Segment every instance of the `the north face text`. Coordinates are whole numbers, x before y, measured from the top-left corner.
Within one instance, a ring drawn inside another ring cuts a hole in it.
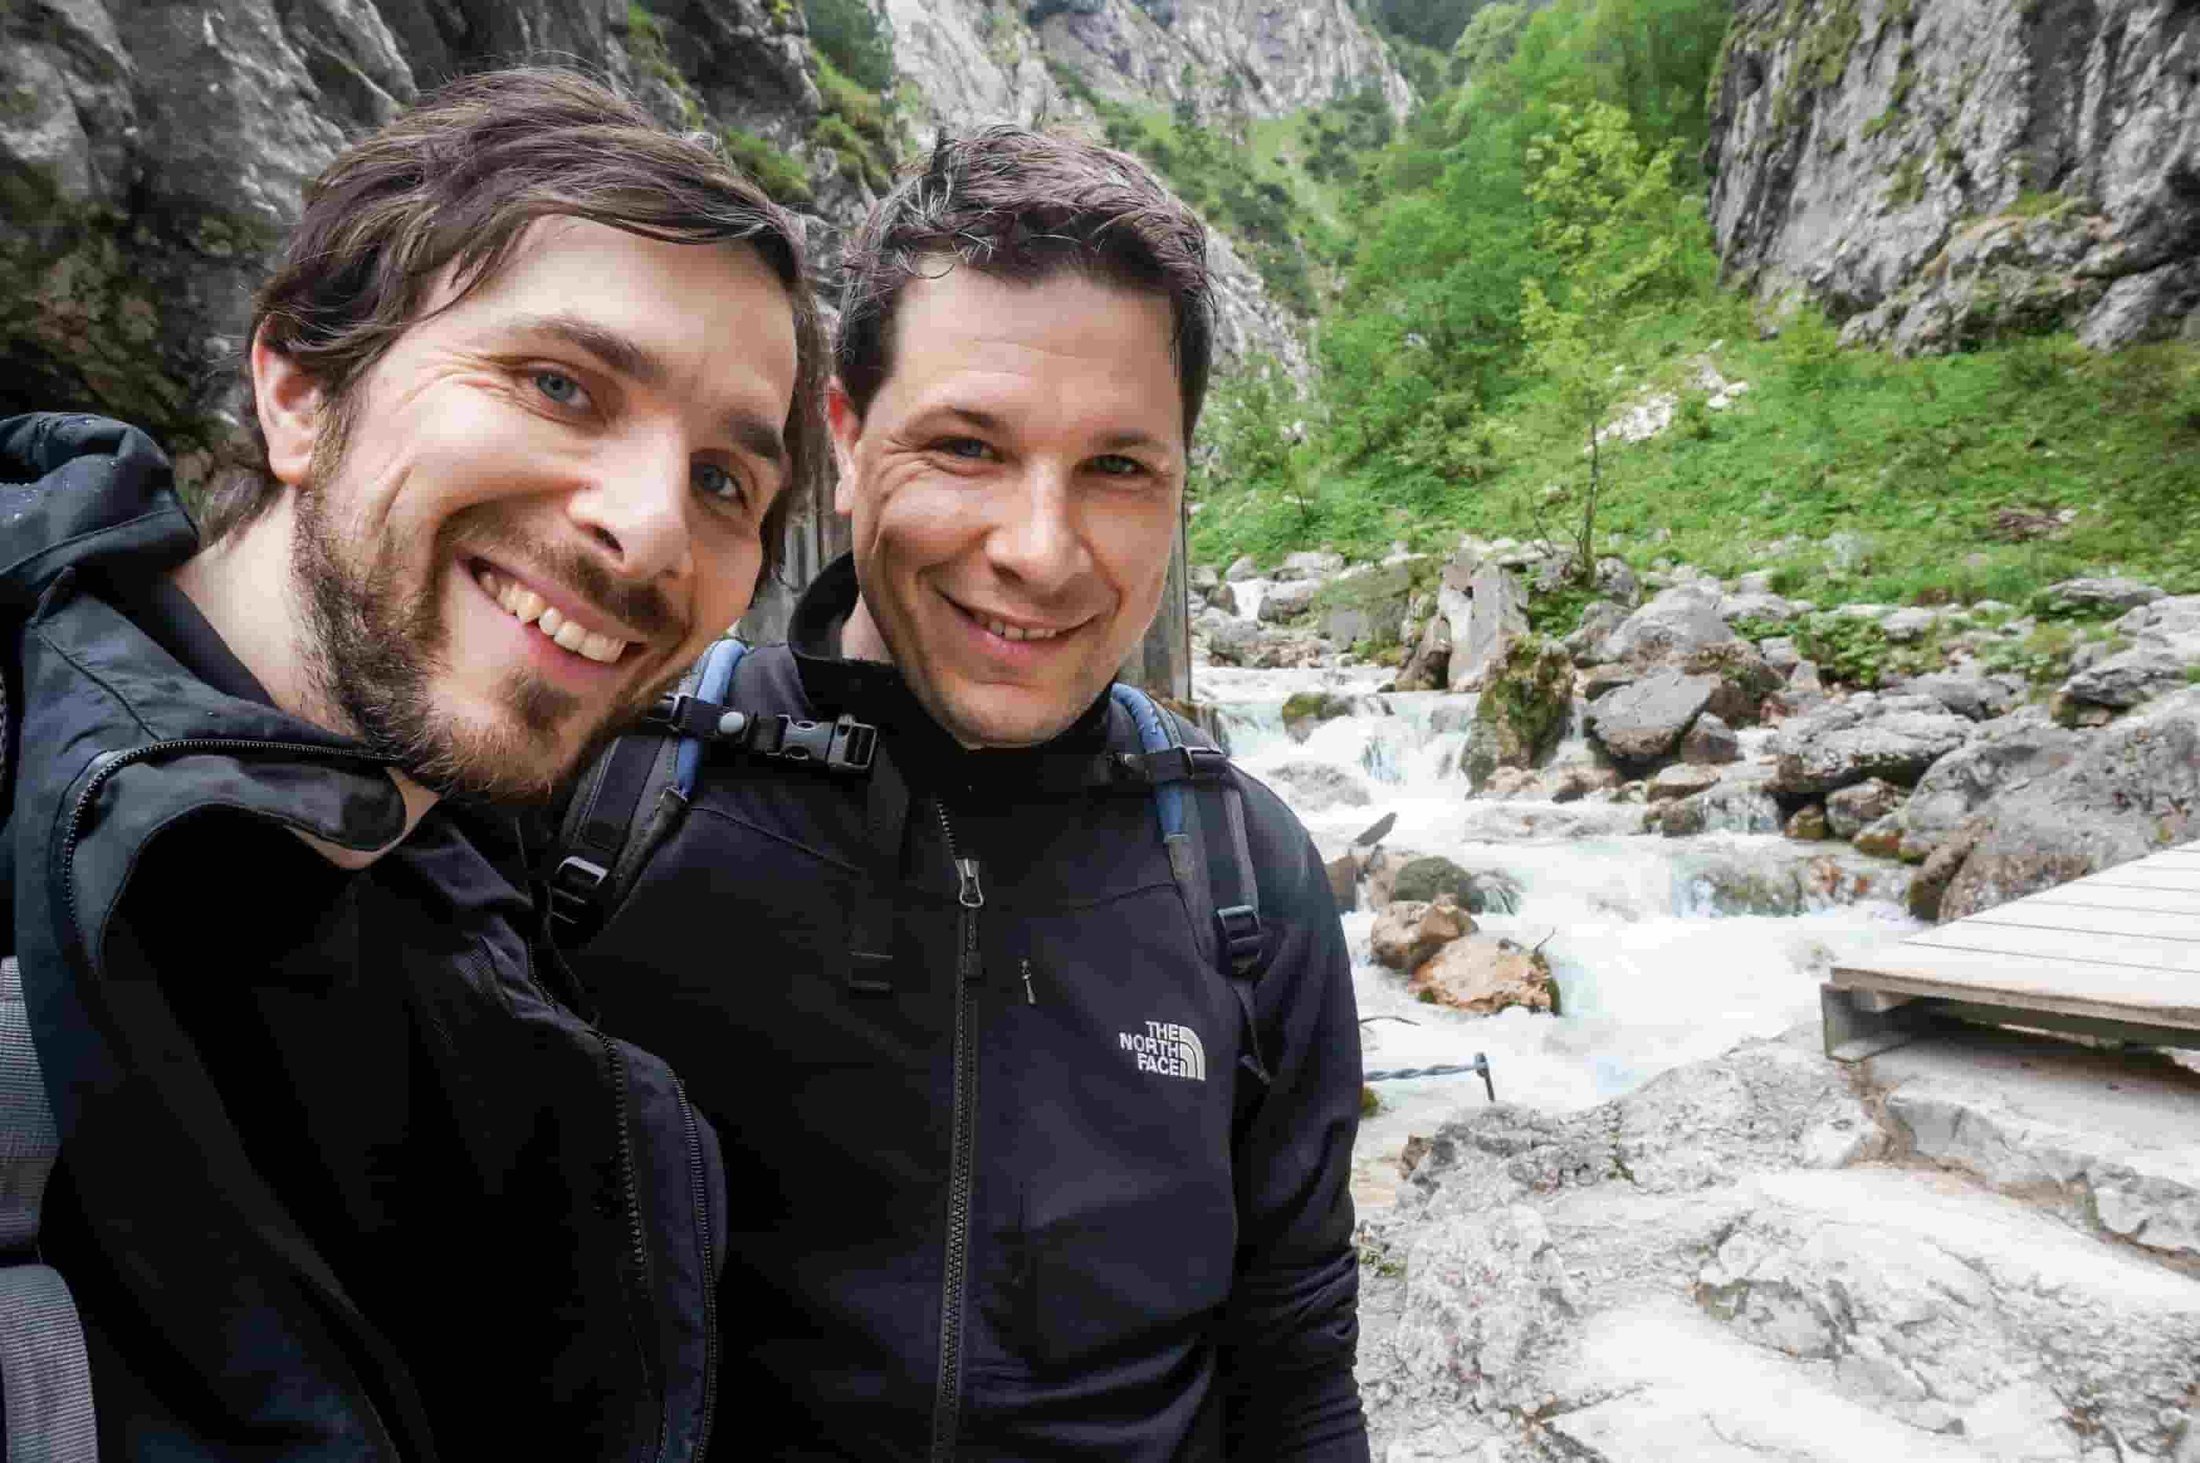
[[[1138,1070],[1168,1076],[1205,1081],[1205,1062],[1202,1042],[1194,1029],[1181,1024],[1146,1021],[1143,1032],[1124,1032],[1119,1034],[1119,1047],[1133,1056]]]

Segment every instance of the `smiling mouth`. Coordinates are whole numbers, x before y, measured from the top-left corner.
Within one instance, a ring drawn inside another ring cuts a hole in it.
[[[1006,640],[1016,643],[1051,641],[1073,633],[1082,628],[1085,622],[1063,627],[1046,627],[1018,625],[970,608],[950,600],[951,604],[962,614],[987,631]]]
[[[615,664],[632,642],[588,629],[548,604],[539,594],[483,564],[474,565],[472,575],[489,598],[520,623],[531,627],[562,649],[599,664]]]

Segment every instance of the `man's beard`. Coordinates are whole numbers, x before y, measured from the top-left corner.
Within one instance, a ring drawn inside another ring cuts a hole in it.
[[[678,623],[655,588],[615,584],[597,563],[571,551],[556,552],[511,530],[494,503],[464,509],[439,527],[425,582],[408,590],[401,580],[401,559],[378,540],[348,541],[326,512],[328,476],[318,472],[297,498],[292,563],[308,619],[307,667],[322,700],[348,718],[357,738],[436,793],[518,804],[544,801],[633,714],[656,696],[611,706],[576,742],[573,755],[560,756],[561,733],[581,711],[582,699],[548,682],[521,663],[509,667],[489,700],[508,713],[486,723],[463,719],[433,698],[433,678],[446,668],[447,638],[440,574],[468,572],[458,550],[508,549],[514,562],[549,572],[647,634]]]

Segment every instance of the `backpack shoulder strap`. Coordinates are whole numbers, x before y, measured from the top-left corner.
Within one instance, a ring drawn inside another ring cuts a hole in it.
[[[1242,1011],[1245,1041],[1240,1063],[1264,1087],[1268,1081],[1254,1006],[1254,989],[1263,972],[1265,943],[1259,910],[1258,886],[1246,832],[1242,793],[1234,773],[1225,765],[1219,774],[1157,780],[1153,785],[1157,820],[1172,872],[1211,962],[1230,987]],[[1187,746],[1187,727],[1140,689],[1118,682],[1111,689],[1111,697],[1136,726],[1142,752],[1150,756]]]
[[[547,925],[555,943],[570,949],[592,937],[615,909],[648,855],[672,829],[697,784],[703,757],[703,737],[682,727],[676,738],[654,729],[619,736],[584,776],[569,804],[545,879]],[[714,642],[682,681],[674,700],[720,706],[729,695],[736,672],[749,647],[740,639],[729,636]]]

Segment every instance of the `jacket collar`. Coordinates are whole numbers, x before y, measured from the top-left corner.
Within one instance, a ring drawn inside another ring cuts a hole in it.
[[[1047,743],[1032,747],[971,749],[960,746],[922,705],[895,665],[845,658],[840,649],[841,631],[856,602],[859,584],[852,554],[844,554],[827,565],[800,597],[789,623],[788,640],[805,696],[814,710],[825,716],[847,714],[878,727],[901,770],[912,784],[949,792],[1000,794],[1036,784],[1045,765],[1067,755],[1085,759],[1107,747],[1110,699],[1104,691],[1068,728]]]

